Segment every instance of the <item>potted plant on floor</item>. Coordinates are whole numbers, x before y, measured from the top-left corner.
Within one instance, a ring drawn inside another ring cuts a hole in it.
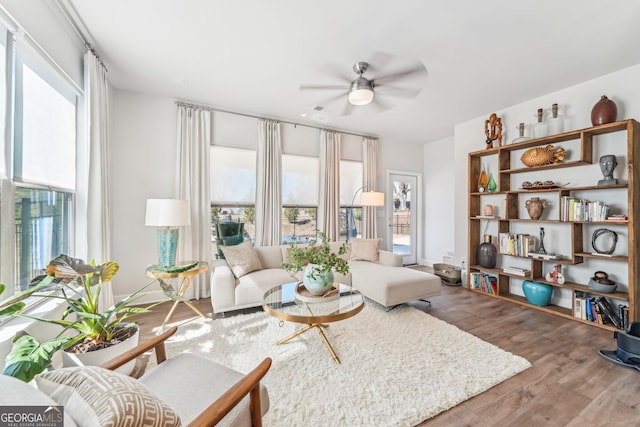
[[[326,234],[322,232],[317,232],[322,240],[319,244],[317,239],[309,241],[309,245],[296,245],[294,242],[290,243],[287,259],[289,260],[282,263],[281,267],[291,273],[294,278],[296,273],[303,271],[302,282],[308,292],[316,296],[323,295],[332,289],[334,281],[334,271],[345,275],[349,273],[349,266],[346,259],[339,257],[348,251],[348,245],[346,242],[341,245],[337,253],[332,251]]]
[[[51,319],[20,313],[16,315],[61,326],[63,330],[59,336],[49,342],[41,343],[31,336],[25,335],[16,339],[11,352],[7,357],[4,373],[28,381],[48,367],[55,352],[63,348],[63,364],[67,366],[77,364],[85,364],[98,365],[137,345],[138,326],[134,323],[129,322],[130,318],[138,314],[147,312],[158,303],[145,307],[132,306],[144,296],[156,291],[144,291],[153,281],[123,300],[118,302],[103,312],[99,308],[99,300],[104,284],[110,282],[120,267],[116,262],[110,261],[97,265],[64,255],[60,255],[49,263],[45,275],[36,277],[30,284],[37,292],[29,292],[30,295],[64,300],[67,307],[61,319]],[[133,364],[126,367],[123,372],[130,373],[133,368]],[[75,331],[76,335],[62,335],[69,331]],[[40,292],[49,288],[53,288],[51,292]],[[104,360],[99,356],[105,353]]]

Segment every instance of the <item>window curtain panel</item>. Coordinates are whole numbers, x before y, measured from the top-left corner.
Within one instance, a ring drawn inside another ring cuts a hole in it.
[[[337,241],[340,233],[339,227],[340,191],[340,134],[333,131],[325,130],[320,130],[320,164],[319,197],[317,217],[317,224],[319,229],[324,232],[331,241]]]
[[[256,177],[255,246],[272,246],[281,244],[281,212],[282,190],[282,154],[280,124],[274,121],[259,119],[258,124],[258,141],[256,161]]]
[[[362,146],[363,152],[363,181],[364,191],[376,191],[377,185],[377,168],[378,146],[378,140],[374,139],[364,138]],[[363,220],[363,238],[370,239],[375,238],[377,233],[376,207],[372,206],[362,206]]]
[[[109,166],[109,82],[106,69],[93,52],[89,51],[85,54],[85,75],[87,86],[89,153],[87,205],[87,261],[94,260],[99,264],[110,260],[110,231],[111,227],[110,208],[110,190],[108,174]],[[110,283],[103,286],[99,299],[99,308],[102,313],[114,304],[114,300],[112,287]]]
[[[177,195],[178,199],[190,201],[191,225],[182,227],[179,242],[179,258],[185,261],[205,261],[210,263],[212,259],[212,232],[209,175],[212,115],[210,110],[199,107],[178,104],[177,147]],[[187,298],[198,299],[210,296],[210,274],[200,274],[195,277],[188,292]]]

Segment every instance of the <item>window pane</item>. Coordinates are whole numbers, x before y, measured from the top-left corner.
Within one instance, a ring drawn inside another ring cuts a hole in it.
[[[71,229],[71,210],[72,194],[60,192],[17,187],[15,193],[16,273],[16,289],[26,289],[31,279],[43,273],[49,261],[58,255],[70,253]]]
[[[317,206],[318,200],[318,191],[319,159],[316,157],[309,157],[293,155],[282,155],[282,201],[283,205],[296,206]]]
[[[316,216],[317,208],[284,207],[282,211],[282,236],[283,244],[287,244],[291,242],[303,242],[316,237]]]
[[[76,173],[76,105],[60,93],[25,64],[22,68],[23,75],[22,96],[23,105],[22,114],[22,154],[21,163],[16,166],[16,173],[21,181],[58,188],[74,190]]]
[[[212,146],[210,160],[210,183],[211,199],[212,203],[232,205],[237,204],[254,205],[255,201],[256,173],[256,151],[218,146]]]
[[[340,161],[340,206],[351,206],[352,204],[359,207],[359,197],[354,198],[355,193],[363,186],[363,169],[362,162],[346,161]]]
[[[362,209],[358,207],[356,208],[351,208],[341,207],[339,217],[340,223],[339,240],[342,241],[347,240],[347,233],[349,236],[348,240],[362,237]]]
[[[217,224],[232,223],[242,223],[242,240],[235,240],[231,244],[237,244],[244,240],[255,241],[255,208],[247,206],[243,207],[233,206],[219,206],[213,205],[211,209],[212,219],[212,249],[214,254],[218,253],[217,245],[218,239]],[[226,236],[219,236],[223,238]]]

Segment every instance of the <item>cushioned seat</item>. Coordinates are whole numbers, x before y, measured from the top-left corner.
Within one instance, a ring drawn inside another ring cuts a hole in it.
[[[244,374],[228,368],[219,364],[188,353],[183,353],[166,360],[161,365],[161,369],[153,369],[141,377],[140,381],[150,388],[161,400],[175,409],[184,425],[188,424],[207,408],[210,403],[218,398],[227,390],[244,377]],[[216,426],[222,426],[251,425],[251,416],[248,397],[245,397],[242,402],[233,409]],[[261,406],[262,415],[266,414],[269,407],[269,397],[266,389],[262,384],[260,388]]]

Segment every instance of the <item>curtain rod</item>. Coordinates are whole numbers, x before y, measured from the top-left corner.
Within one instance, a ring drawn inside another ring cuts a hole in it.
[[[201,105],[182,101],[175,100],[175,105],[207,110],[206,111],[227,113],[230,114],[259,119],[264,119],[273,120],[282,123],[293,125],[294,127],[299,126],[322,130],[328,130],[337,132],[343,134],[359,137],[378,140],[378,136],[371,136],[360,134],[334,129],[330,129],[306,124],[287,121],[286,120],[272,119],[266,117],[262,117],[249,114],[242,113],[216,108]]]
[[[108,72],[108,69],[104,63],[100,58],[95,48],[91,43],[79,26],[74,18],[74,15],[80,20],[85,28],[86,27],[79,16],[73,5],[69,3],[69,8],[71,8],[73,12],[73,15],[61,0],[56,0],[57,5],[61,10],[77,34],[80,38],[84,45],[95,57],[99,64]]]

